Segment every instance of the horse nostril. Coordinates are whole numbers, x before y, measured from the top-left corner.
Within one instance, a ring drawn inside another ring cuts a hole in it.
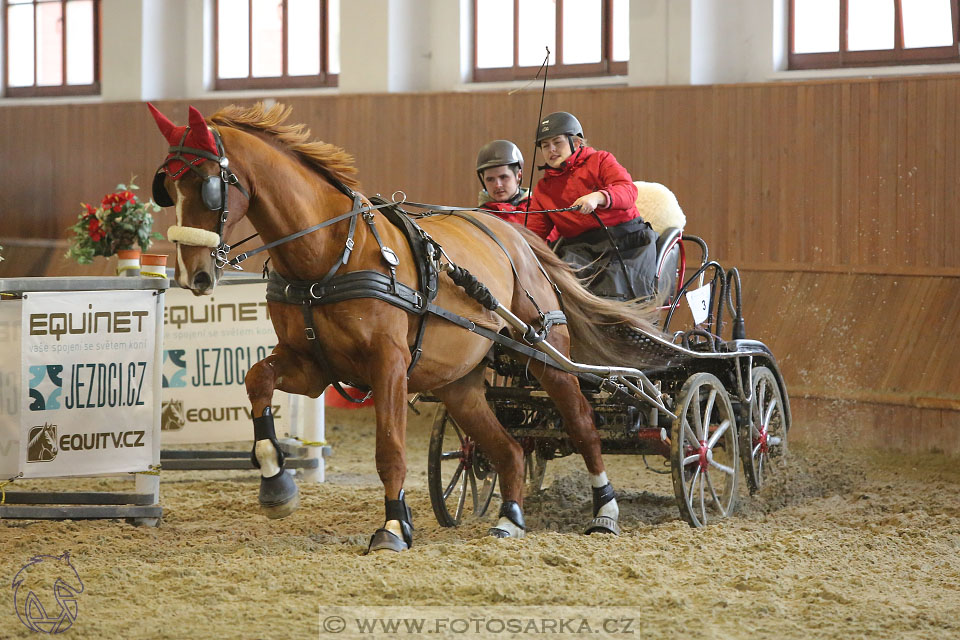
[[[193,282],[193,289],[204,290],[211,288],[212,283],[211,277],[206,271],[201,271],[195,275]]]

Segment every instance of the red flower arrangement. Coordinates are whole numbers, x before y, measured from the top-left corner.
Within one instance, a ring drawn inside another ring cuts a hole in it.
[[[86,203],[81,203],[82,210],[78,215],[77,220],[68,230],[74,232],[66,256],[82,264],[90,264],[96,256],[108,257],[116,254],[119,250],[139,247],[143,252],[148,249],[153,239],[160,238],[160,234],[151,231],[153,222],[151,212],[159,212],[160,208],[151,200],[145,204],[140,202],[133,191],[139,189],[135,184],[126,185],[120,184],[115,191],[104,196],[98,208]]]

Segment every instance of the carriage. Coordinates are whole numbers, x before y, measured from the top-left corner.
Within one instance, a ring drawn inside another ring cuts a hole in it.
[[[642,387],[635,393],[613,388],[591,372],[577,374],[592,408],[604,453],[662,457],[670,468],[680,516],[694,528],[729,516],[736,508],[741,463],[750,494],[758,491],[786,449],[791,417],[788,394],[774,355],[762,342],[745,338],[738,270],[725,271],[710,255],[702,238],[683,234],[681,228],[666,226],[658,230],[656,285],[664,334],[668,332],[685,293],[699,288],[711,294],[699,301],[707,318],[688,329],[674,332],[672,342],[637,327],[624,331],[643,351]],[[525,490],[530,494],[541,490],[548,461],[575,453],[555,408],[525,366],[518,364],[501,345],[495,345],[487,362],[486,397],[498,419],[523,446]],[[483,517],[494,495],[497,475],[487,458],[442,406],[433,424],[428,455],[428,483],[434,515],[441,526],[458,526],[468,514]],[[639,182],[638,204],[662,197],[663,186]],[[688,246],[696,247],[701,259],[698,268],[686,279]],[[730,313],[729,333],[723,311]],[[436,399],[428,395],[416,399],[427,402]]]
[[[337,146],[311,140],[303,125],[283,125],[290,108],[258,104],[251,108],[225,107],[207,119],[191,106],[187,126],[177,126],[150,104],[151,114],[171,147],[153,182],[153,197],[160,206],[176,207],[177,223],[168,229],[168,239],[178,244],[176,280],[197,295],[211,295],[223,272],[259,252],[269,252],[271,264],[266,300],[279,341],[271,354],[251,367],[245,379],[255,434],[251,459],[260,470],[259,505],[268,518],[284,518],[299,507],[299,489],[284,468],[284,457],[275,432],[271,401],[275,390],[317,397],[330,385],[348,399],[340,382],[368,388],[376,397],[376,467],[384,488],[384,525],[374,532],[367,551],[403,551],[413,544],[412,515],[404,498],[406,410],[410,393],[444,402],[431,445],[430,488],[440,524],[457,524],[465,513],[468,494],[474,514],[485,512],[498,480],[502,499],[498,522],[488,533],[498,538],[523,536],[524,469],[538,486],[548,460],[577,450],[591,475],[595,513],[584,532],[619,532],[615,492],[603,465],[603,451],[669,457],[681,513],[695,527],[733,513],[741,457],[751,489],[762,485],[770,459],[783,454],[790,417],[785,388],[774,357],[762,343],[744,338],[738,274],[708,259],[706,244],[675,229],[660,232],[657,287],[670,302],[659,327],[648,318],[650,306],[601,298],[590,293],[567,264],[530,230],[475,211],[363,196],[358,190],[352,157]],[[679,299],[708,275],[712,278],[704,322],[686,331],[667,334]],[[225,241],[244,217],[252,223],[263,245],[230,257],[234,247]],[[685,280],[686,244],[701,247],[701,266]],[[723,339],[725,308],[732,312],[732,337]],[[406,205],[427,210],[409,214]]]

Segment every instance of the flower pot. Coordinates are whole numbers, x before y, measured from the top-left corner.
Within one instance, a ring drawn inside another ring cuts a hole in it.
[[[139,275],[140,269],[140,265],[141,249],[122,249],[117,251],[117,274],[123,276],[135,276]]]
[[[166,267],[167,255],[163,254],[142,254],[140,261],[140,276],[151,277],[166,278]]]

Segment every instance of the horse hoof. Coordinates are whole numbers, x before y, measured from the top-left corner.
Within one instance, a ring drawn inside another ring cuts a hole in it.
[[[279,474],[270,478],[261,477],[259,497],[259,503],[264,514],[271,519],[283,518],[294,512],[299,507],[299,493],[298,488],[291,475],[282,470]]]
[[[518,539],[524,537],[524,531],[519,529],[514,532],[509,531],[505,529],[497,527],[493,527],[488,530],[488,535],[497,538],[514,538]]]
[[[599,516],[590,521],[584,532],[587,535],[596,533],[607,534],[611,534],[617,536],[620,534],[620,529],[617,521],[612,518],[605,516]]]
[[[366,553],[369,554],[373,552],[386,551],[400,552],[409,549],[409,545],[400,537],[385,528],[380,528],[372,536]]]

